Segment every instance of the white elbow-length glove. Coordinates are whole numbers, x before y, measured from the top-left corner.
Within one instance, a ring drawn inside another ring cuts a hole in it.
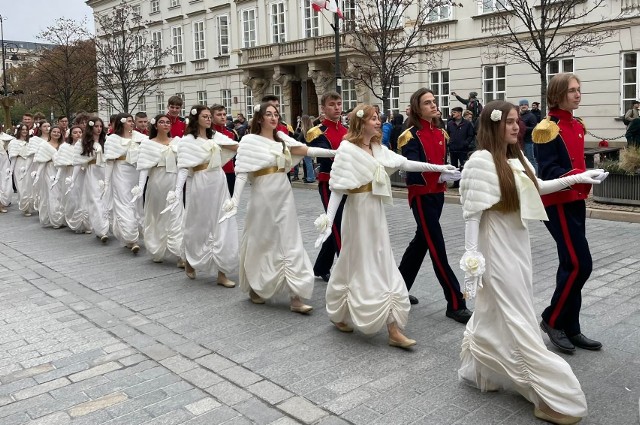
[[[32,156],[26,159],[26,165],[20,168],[20,173],[18,179],[20,182],[26,175],[28,170],[31,166],[33,161],[33,157]]]
[[[139,176],[139,180],[138,184],[131,189],[131,193],[133,196],[131,200],[132,205],[134,203],[142,196],[147,178],[149,173],[149,169],[145,169],[140,171]]]
[[[322,148],[312,147],[308,147],[307,150],[307,156],[315,158],[320,157],[335,157],[336,153],[336,150]]]
[[[236,215],[238,206],[240,201],[242,192],[247,181],[247,173],[237,173],[236,178],[234,189],[234,193],[232,197],[224,202],[222,206],[222,210],[224,214],[220,219],[219,222],[220,223]]]
[[[52,188],[58,183],[62,170],[62,168],[58,167],[57,170],[56,175],[52,177],[51,182],[50,189],[54,189]]]
[[[453,174],[460,173],[459,169],[454,166],[449,164],[439,165],[434,164],[426,162],[407,160],[402,166],[401,168],[406,171],[413,172],[437,172],[447,174]]]
[[[169,191],[166,198],[166,205],[165,209],[160,213],[163,214],[169,211],[173,211],[179,204],[182,200],[183,192],[183,188],[187,179],[188,173],[188,168],[179,168],[176,179],[176,185],[174,191]]]
[[[464,287],[461,289],[465,299],[471,299],[475,297],[477,288],[482,288],[482,276],[485,270],[485,260],[483,256],[478,250],[478,238],[481,212],[465,220],[465,252],[460,261],[460,267],[464,272]]]
[[[15,160],[12,164],[12,166],[6,169],[5,174],[6,175],[5,179],[8,180],[10,179],[13,173],[13,169],[15,166]]]
[[[329,201],[327,208],[327,212],[320,215],[314,222],[315,227],[320,233],[315,243],[315,247],[319,247],[321,245],[327,240],[331,233],[334,219],[342,199],[341,195],[332,192]]]
[[[99,182],[99,186],[101,190],[101,194],[100,198],[102,199],[109,189],[110,183],[115,162],[116,161],[112,160],[106,163],[105,170],[105,179],[100,181]]]
[[[41,174],[46,165],[46,163],[39,163],[38,166],[37,170],[31,172],[31,176],[34,180],[33,181],[33,186],[35,186],[39,180]]]
[[[572,175],[551,180],[544,180],[538,179],[539,194],[544,195],[556,192],[576,184],[600,184],[610,174],[602,169],[596,169],[583,172],[579,174]]]
[[[68,187],[66,192],[64,194],[68,194],[73,188],[75,184],[75,181],[82,167],[81,165],[76,165],[73,167],[73,171],[72,176],[68,177],[66,177],[65,182],[65,183]]]

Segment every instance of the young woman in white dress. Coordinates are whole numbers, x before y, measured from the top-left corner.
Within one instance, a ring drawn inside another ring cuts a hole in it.
[[[29,170],[33,161],[33,156],[39,144],[40,140],[36,138],[31,144],[32,135],[33,131],[28,129],[26,125],[20,124],[16,129],[15,138],[9,142],[8,150],[8,154],[11,161],[11,166],[7,172],[8,176],[13,176],[18,196],[18,208],[27,217],[31,216],[35,209],[34,202],[33,179],[31,178]]]
[[[81,140],[74,145],[73,175],[65,179],[67,186],[67,196],[77,190],[79,191],[81,215],[73,215],[73,222],[83,222],[88,221],[88,230],[92,231],[104,244],[108,241],[109,221],[109,215],[106,206],[106,201],[103,197],[104,191],[105,166],[106,162],[104,158],[103,149],[106,136],[106,131],[103,121],[97,117],[92,117],[88,122]]]
[[[14,137],[5,133],[0,133],[0,170],[3,174],[0,177],[0,213],[7,213],[7,208],[11,203],[13,194],[13,190],[11,176],[11,165],[8,153],[8,146],[10,141],[14,139]]]
[[[41,143],[34,157],[34,163],[38,168],[32,173],[34,190],[39,200],[39,206],[38,210],[40,223],[43,227],[47,227],[51,226],[57,229],[65,224],[64,217],[64,209],[62,200],[63,194],[62,186],[52,185],[57,172],[53,160],[59,148],[64,142],[64,138],[61,129],[57,127],[50,128],[48,139],[45,143]]]
[[[142,199],[134,199],[131,190],[139,181],[139,173],[136,167],[140,142],[147,137],[140,133],[133,131],[134,125],[133,117],[126,113],[119,113],[116,118],[114,133],[107,136],[104,147],[104,151],[106,162],[103,193],[109,200],[109,194],[112,204],[112,232],[116,239],[125,244],[133,254],[137,254],[141,248],[138,243],[139,237],[139,210]]]
[[[52,184],[55,188],[58,184],[63,192],[64,217],[68,227],[76,233],[92,233],[87,211],[82,204],[82,192],[84,185],[84,172],[79,173],[76,177],[74,187],[69,191],[67,191],[64,184],[59,184],[60,181],[64,181],[73,174],[76,144],[81,146],[82,142],[83,129],[79,126],[75,125],[69,129],[69,135],[67,139],[67,143],[61,145],[54,157],[54,164],[57,169],[57,173]]]
[[[249,135],[245,135],[239,145],[235,168],[237,175],[233,198],[224,203],[223,208],[226,213],[223,220],[236,214],[241,194],[247,179],[251,179],[251,198],[248,204],[240,248],[240,265],[239,270],[240,288],[249,294],[252,303],[261,304],[278,294],[286,294],[290,299],[290,311],[305,314],[314,309],[301,300],[312,296],[314,277],[311,263],[304,248],[291,185],[287,176],[288,171],[305,156],[334,156],[335,151],[308,147],[277,130],[279,115],[277,108],[266,102],[256,106]]]
[[[317,242],[318,246],[329,236],[335,215],[343,195],[348,195],[342,217],[342,244],[341,253],[332,271],[326,292],[326,307],[330,319],[338,329],[344,332],[351,332],[355,328],[367,334],[376,333],[386,325],[389,335],[389,345],[404,348],[415,345],[416,341],[403,335],[402,330],[407,323],[410,306],[406,285],[397,267],[391,247],[384,205],[393,203],[389,175],[400,169],[407,171],[422,172],[428,171],[449,174],[460,174],[454,166],[411,161],[391,151],[381,144],[380,119],[373,106],[360,104],[351,112],[349,131],[337,151],[333,165],[329,184],[332,191],[326,214],[321,215],[315,224],[322,233]]]
[[[235,283],[226,277],[231,273],[235,273],[238,267],[238,231],[235,218],[219,223],[222,212],[222,204],[230,199],[226,177],[222,168],[236,153],[238,143],[211,128],[212,114],[206,106],[196,105],[190,110],[185,135],[178,144],[178,176],[175,183],[175,190],[168,195],[167,201],[172,211],[181,208],[183,188],[188,174],[193,173],[187,182],[186,205],[183,218],[183,242],[186,260],[185,269],[188,278],[195,279],[197,270],[211,275],[217,276],[216,282],[223,287],[234,287]]]
[[[137,164],[137,168],[140,174],[138,184],[131,191],[134,202],[141,197],[146,184],[146,193],[144,205],[143,231],[145,246],[155,263],[161,263],[168,252],[178,260],[178,267],[184,267],[182,244],[182,204],[170,213],[161,214],[168,192],[173,190],[176,182],[177,170],[177,148],[179,138],[170,139],[171,122],[167,115],[161,114],[151,120],[149,138],[141,141]]]
[[[460,186],[461,198],[465,223],[465,253],[459,264],[465,272],[464,294],[472,298],[477,291],[474,314],[466,326],[463,340],[459,376],[463,381],[484,391],[493,391],[503,388],[514,389],[534,404],[536,417],[558,424],[574,424],[587,414],[586,400],[579,383],[568,364],[561,358],[547,349],[542,338],[533,302],[531,251],[527,220],[547,220],[540,195],[554,192],[579,183],[597,184],[607,176],[602,170],[592,170],[579,174],[548,181],[536,179],[533,167],[518,148],[518,108],[504,101],[494,101],[487,104],[479,117],[478,149],[465,165]]]

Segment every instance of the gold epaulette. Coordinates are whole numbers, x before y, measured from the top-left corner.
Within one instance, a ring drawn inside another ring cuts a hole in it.
[[[397,146],[399,152],[401,148],[406,145],[411,138],[413,138],[413,134],[411,132],[412,127],[411,127],[407,129],[398,137]]]
[[[550,142],[555,139],[558,135],[560,130],[558,125],[547,116],[546,118],[536,125],[532,132],[532,138],[534,143],[540,144],[544,144]]]
[[[585,133],[587,130],[586,125],[583,119],[579,117],[575,117],[575,119],[583,126]]]
[[[446,130],[445,129],[441,129],[442,132],[444,136],[446,143],[448,143],[449,139],[450,141],[450,138]]]
[[[290,134],[293,134],[294,132],[294,131],[293,127],[289,124],[285,125],[287,126],[287,129]]]
[[[319,125],[309,129],[306,135],[307,144],[308,143],[314,140],[318,137],[323,134],[323,131],[321,130]]]

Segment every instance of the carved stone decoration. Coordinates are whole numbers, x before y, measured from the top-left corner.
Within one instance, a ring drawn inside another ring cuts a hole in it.
[[[316,92],[319,97],[323,95],[324,93],[335,89],[335,77],[329,73],[323,70],[317,70],[309,69],[308,75],[312,80],[314,84]]]
[[[261,77],[257,76],[252,76],[246,72],[242,80],[243,84],[251,89],[254,102],[258,101],[259,102],[265,94],[265,92],[269,84],[269,81]]]

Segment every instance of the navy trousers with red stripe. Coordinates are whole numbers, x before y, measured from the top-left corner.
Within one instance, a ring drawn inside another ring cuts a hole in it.
[[[461,292],[459,283],[448,262],[442,230],[439,222],[444,203],[444,193],[438,193],[418,196],[412,201],[411,208],[417,224],[416,234],[403,255],[399,268],[408,289],[410,290],[420,269],[427,251],[429,252],[435,273],[442,288],[447,302],[447,310],[453,311],[466,308],[466,304]]]
[[[556,288],[551,300],[551,304],[543,311],[542,318],[553,328],[563,330],[569,336],[574,336],[581,333],[579,319],[579,315],[581,307],[581,291],[592,271],[592,259],[585,232],[586,208],[584,201],[575,201],[573,202],[545,207],[549,220],[544,223],[556,242],[559,259],[559,265],[556,277]]]
[[[333,221],[332,233],[323,244],[314,265],[313,269],[316,276],[321,276],[329,273],[333,264],[334,257],[339,254],[341,247],[340,231],[341,227],[341,219],[344,206],[346,199],[344,195]],[[326,212],[331,194],[328,182],[318,182],[318,187],[325,212]]]

